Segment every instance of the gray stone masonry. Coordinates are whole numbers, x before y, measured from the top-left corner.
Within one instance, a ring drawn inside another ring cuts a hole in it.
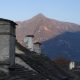
[[[15,39],[16,41],[15,28],[16,28],[15,25],[17,24],[12,21],[5,19],[0,18],[0,65],[4,65],[2,64],[7,65],[10,67],[14,66],[15,64]]]

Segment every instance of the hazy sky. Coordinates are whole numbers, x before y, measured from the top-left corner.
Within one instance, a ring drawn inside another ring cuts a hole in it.
[[[34,16],[39,13],[43,13],[45,16],[55,19],[63,21],[67,21],[76,23],[80,24],[80,0],[0,0],[0,16],[1,18],[5,18],[18,21],[21,20],[25,20],[31,18],[33,16]]]

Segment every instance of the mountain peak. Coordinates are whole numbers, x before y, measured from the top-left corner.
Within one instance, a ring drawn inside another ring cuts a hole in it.
[[[40,13],[38,14],[34,17],[41,18],[46,18],[46,16],[44,14]]]
[[[44,14],[40,13],[38,14],[36,15],[38,16],[44,16]]]

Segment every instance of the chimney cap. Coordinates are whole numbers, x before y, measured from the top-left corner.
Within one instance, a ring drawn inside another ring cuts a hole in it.
[[[26,35],[26,37],[34,37],[34,35]]]
[[[12,24],[17,25],[16,23],[10,20],[2,18],[0,18],[0,21],[5,21]]]
[[[40,42],[36,42],[33,44],[37,44],[41,45],[41,43]]]

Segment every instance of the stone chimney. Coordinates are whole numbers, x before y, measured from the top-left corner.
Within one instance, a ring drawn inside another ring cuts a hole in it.
[[[35,42],[34,45],[34,52],[39,53],[37,54],[41,54],[41,43],[39,42]]]
[[[30,50],[30,51],[34,51],[33,46],[33,41],[34,35],[27,35],[24,39],[24,43],[26,44],[26,48]]]
[[[71,70],[75,68],[75,62],[73,61],[71,61],[69,65],[69,69]]]
[[[5,19],[0,18],[0,64],[8,65],[9,68],[13,67],[15,64],[15,42],[16,38],[15,31],[16,27],[14,26],[17,24],[13,22],[13,21]]]

